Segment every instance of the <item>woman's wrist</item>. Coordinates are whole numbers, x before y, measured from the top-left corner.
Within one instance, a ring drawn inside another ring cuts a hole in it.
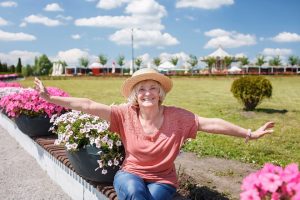
[[[251,129],[248,129],[247,132],[247,134],[245,138],[245,143],[246,143],[250,140],[252,136],[252,132]]]

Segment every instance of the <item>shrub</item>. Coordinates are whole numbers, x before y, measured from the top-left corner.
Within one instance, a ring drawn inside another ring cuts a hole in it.
[[[244,109],[248,111],[254,110],[257,105],[261,103],[263,99],[272,97],[272,87],[271,82],[267,79],[263,77],[259,76],[248,76],[246,77],[242,77],[234,81],[231,87],[231,91],[236,99],[244,105]]]

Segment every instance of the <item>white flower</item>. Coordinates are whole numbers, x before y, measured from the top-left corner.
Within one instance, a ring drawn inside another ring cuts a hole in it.
[[[106,169],[102,169],[102,174],[107,174],[107,170]]]
[[[113,164],[113,163],[110,159],[108,162],[108,166],[112,166]]]
[[[122,144],[122,143],[119,139],[116,143],[116,146],[121,146]]]
[[[114,165],[117,166],[119,165],[119,161],[116,159],[114,159]]]
[[[99,168],[102,168],[103,166],[103,161],[101,160],[97,160],[98,164],[99,164]]]

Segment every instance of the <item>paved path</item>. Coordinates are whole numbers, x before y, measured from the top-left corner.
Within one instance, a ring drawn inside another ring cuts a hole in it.
[[[29,155],[9,134],[9,133],[0,126],[0,199],[3,200],[48,200],[70,200],[71,198],[57,185],[51,180],[45,171],[43,171],[34,158]]]

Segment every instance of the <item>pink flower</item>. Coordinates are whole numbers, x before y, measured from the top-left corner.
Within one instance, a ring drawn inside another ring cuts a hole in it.
[[[300,200],[300,173],[298,169],[298,164],[290,164],[284,168],[267,163],[262,169],[256,172],[249,175],[244,179],[241,187],[243,191],[241,194],[241,198],[246,199],[252,199],[256,198],[256,191],[259,197],[263,199],[280,200]]]
[[[248,190],[240,194],[240,199],[243,200],[261,200],[261,199],[257,190],[253,189],[249,190]]]
[[[267,190],[265,191],[275,192],[282,183],[282,180],[281,180],[279,175],[274,174],[270,173],[263,173],[265,174],[260,174],[259,179],[260,180],[262,185],[262,189]]]

